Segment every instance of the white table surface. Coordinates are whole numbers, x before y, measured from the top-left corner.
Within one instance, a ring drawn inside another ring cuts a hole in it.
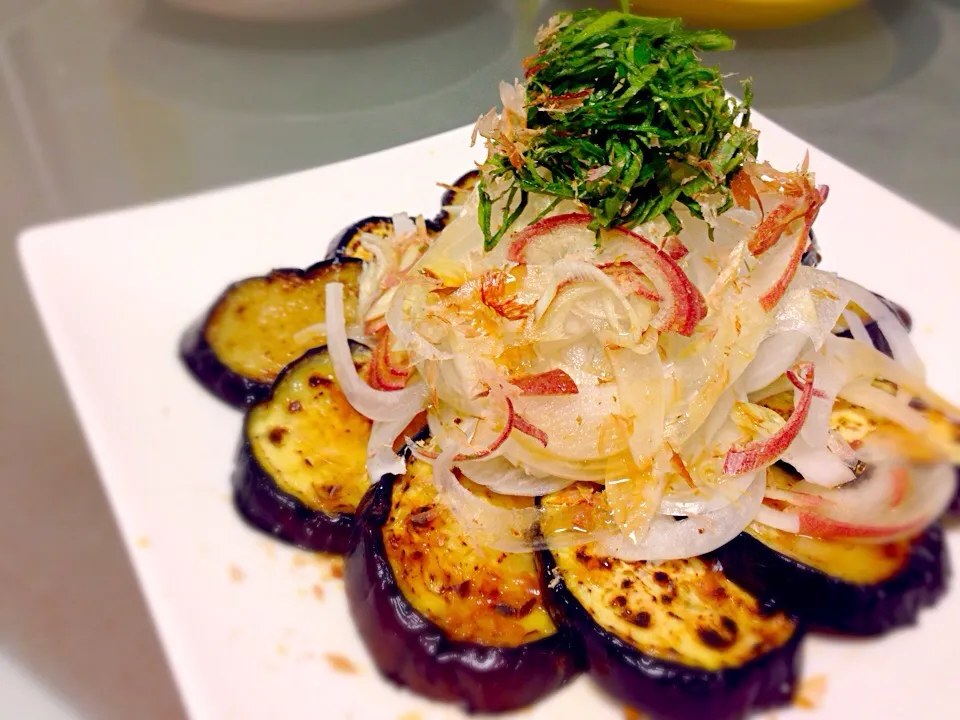
[[[225,23],[171,11],[158,0],[0,0],[0,401],[0,720],[176,720],[184,715],[159,645],[13,256],[14,238],[23,227],[50,219],[96,212],[298,170],[419,138],[469,122],[495,101],[496,81],[516,74],[535,22],[537,0],[404,0],[398,12],[343,23],[264,27]],[[781,124],[956,226],[960,224],[957,179],[960,156],[960,0],[878,0],[823,22],[791,30],[736,33],[740,49],[723,57],[723,69],[754,77],[758,108]],[[572,2],[546,2],[541,14]]]

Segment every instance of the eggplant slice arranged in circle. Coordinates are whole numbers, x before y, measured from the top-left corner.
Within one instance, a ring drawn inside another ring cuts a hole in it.
[[[335,380],[330,356],[324,347],[311,350],[284,369],[274,384],[271,395],[248,410],[245,418],[242,443],[233,479],[235,503],[242,516],[255,526],[280,539],[308,550],[341,553],[347,549],[357,507],[369,485],[365,458],[372,423],[350,406]],[[352,349],[354,361],[361,375],[365,374],[372,354],[366,347],[353,343]]]
[[[328,282],[342,282],[345,287],[345,311],[348,323],[352,322],[356,313],[358,285],[362,262],[354,259],[337,258],[320,262],[306,269],[277,269],[264,276],[246,278],[230,285],[220,296],[203,319],[188,329],[181,340],[180,353],[182,359],[195,378],[212,393],[231,405],[242,409],[267,397],[274,380],[284,367],[310,349],[327,343],[324,329],[325,287]]]
[[[914,625],[922,608],[935,604],[946,591],[949,579],[949,557],[940,525],[932,526],[912,540],[875,544],[833,539],[816,539],[786,533],[756,523],[717,552],[726,575],[751,592],[804,619],[812,629],[859,636],[878,635],[898,627]]]
[[[763,606],[758,600],[726,577],[715,562],[701,557],[660,563],[630,562],[607,556],[588,545],[538,553],[549,605],[556,622],[580,634],[592,677],[612,696],[656,720],[734,720],[754,711],[787,705],[793,700],[800,673],[802,628],[794,618]]]
[[[476,547],[463,533],[450,510],[439,501],[429,464],[413,460],[403,476],[387,475],[367,493],[359,509],[353,539],[345,561],[345,581],[349,608],[364,643],[382,675],[422,696],[459,705],[469,712],[499,713],[526,707],[564,685],[580,670],[577,639],[574,634],[557,627],[546,609],[533,553],[508,554]]]

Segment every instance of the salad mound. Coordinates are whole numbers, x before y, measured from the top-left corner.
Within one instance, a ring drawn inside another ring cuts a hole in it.
[[[326,325],[338,379],[354,407],[375,422],[369,450],[371,480],[403,468],[392,444],[415,417],[426,411],[431,438],[412,447],[415,456],[432,463],[441,496],[479,543],[510,552],[596,540],[622,560],[665,560],[697,556],[721,547],[755,520],[788,533],[891,541],[916,534],[939,518],[955,493],[956,442],[950,431],[930,432],[941,418],[960,418],[960,412],[926,385],[920,360],[894,310],[862,286],[802,263],[815,219],[829,195],[804,162],[794,171],[780,171],[754,157],[758,137],[745,106],[723,96],[718,73],[694,62],[693,48],[725,46],[721,35],[679,31],[677,22],[585,11],[557,17],[542,31],[524,83],[501,85],[502,109],[485,114],[476,125],[489,150],[475,192],[445,229],[433,237],[422,220],[397,219],[393,236],[361,238],[372,258],[361,273],[358,314],[364,326],[348,328],[339,312],[339,284],[327,284]],[[602,486],[585,513],[546,536],[540,530],[547,506],[504,509],[463,489],[462,477],[503,495],[543,496],[582,481]],[[359,333],[373,339],[383,369],[369,386],[352,371],[346,337]],[[854,438],[830,420],[838,401],[877,418],[876,426]],[[865,327],[869,322],[881,330],[893,357],[878,351]],[[770,481],[766,470],[783,463],[797,473],[785,481]],[[626,113],[606,122],[611,104]]]

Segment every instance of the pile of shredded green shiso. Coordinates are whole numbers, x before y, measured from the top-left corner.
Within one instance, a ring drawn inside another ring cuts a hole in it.
[[[745,82],[742,102],[726,95],[719,70],[702,65],[697,52],[733,49],[734,42],[722,32],[685,30],[681,20],[640,17],[625,12],[585,10],[556,15],[538,35],[538,52],[526,60],[525,96],[526,140],[519,156],[493,138],[487,161],[480,167],[480,223],[488,250],[495,246],[526,206],[529,192],[579,201],[594,218],[593,229],[624,225],[632,227],[664,215],[676,233],[681,225],[672,207],[677,200],[699,217],[702,209],[696,198],[719,192],[722,198],[715,211],[721,214],[733,204],[727,181],[745,160],[756,155],[757,133],[749,127],[751,91]],[[492,211],[497,201],[503,213],[493,229]]]

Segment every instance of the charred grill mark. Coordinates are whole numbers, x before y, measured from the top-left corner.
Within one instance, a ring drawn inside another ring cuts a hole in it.
[[[536,597],[532,597],[522,605],[518,611],[517,616],[521,618],[525,617],[531,613],[536,605],[538,598]]]
[[[714,649],[721,650],[727,649],[733,645],[736,639],[736,632],[732,635],[722,633],[712,628],[698,627],[696,631],[698,637],[702,643]]]
[[[613,562],[608,557],[596,557],[591,555],[583,548],[579,548],[576,552],[576,559],[590,570],[596,570],[601,569],[608,570],[613,567]]]

